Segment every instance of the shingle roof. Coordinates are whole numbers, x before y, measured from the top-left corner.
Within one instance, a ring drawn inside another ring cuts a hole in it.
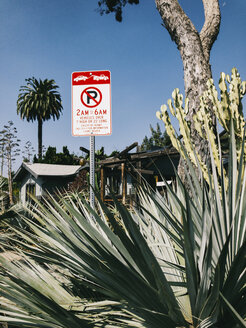
[[[14,177],[14,180],[19,180],[24,172],[25,170],[29,172],[36,178],[39,176],[70,176],[74,175],[78,172],[83,168],[89,166],[87,165],[83,166],[83,167],[79,165],[64,165],[50,164],[36,163],[32,164],[23,162],[21,166],[16,173]]]

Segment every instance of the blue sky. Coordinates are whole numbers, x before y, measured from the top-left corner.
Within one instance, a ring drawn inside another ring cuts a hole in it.
[[[43,129],[43,145],[48,146],[56,146],[59,152],[65,144],[73,152],[80,154],[79,146],[89,147],[89,137],[71,137],[71,75],[72,71],[110,70],[112,82],[112,136],[96,137],[96,150],[103,146],[108,154],[115,150],[122,150],[135,141],[141,142],[145,135],[149,135],[149,124],[155,126],[158,121],[154,115],[162,103],[166,103],[174,88],[179,87],[183,92],[183,73],[182,62],[176,46],[171,40],[167,31],[163,28],[160,16],[156,9],[154,0],[140,0],[140,5],[126,6],[122,23],[116,22],[113,15],[100,16],[97,10],[97,0],[0,0],[0,52],[1,56],[0,71],[0,128],[10,120],[14,121],[23,148],[26,141],[30,140],[37,151],[37,122],[29,123],[20,119],[16,113],[16,103],[20,86],[25,84],[25,79],[30,77],[54,79],[60,87],[64,110],[60,120],[44,122]],[[220,33],[211,53],[211,62],[214,81],[218,81],[220,72],[230,73],[233,66],[237,67],[241,75],[242,79],[246,80],[246,45],[245,41],[246,19],[246,0],[225,0],[220,2],[222,17]],[[197,28],[201,29],[204,20],[202,0],[180,0],[180,3]],[[22,162],[20,157],[14,169]]]

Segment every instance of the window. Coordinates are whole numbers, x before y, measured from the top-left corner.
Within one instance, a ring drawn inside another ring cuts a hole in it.
[[[35,196],[36,192],[36,185],[34,183],[30,183],[26,185],[26,193],[25,198],[26,202],[27,202],[32,200],[30,196],[32,195]]]

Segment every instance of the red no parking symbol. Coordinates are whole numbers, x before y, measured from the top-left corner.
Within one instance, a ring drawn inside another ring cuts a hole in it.
[[[101,91],[97,88],[93,86],[94,87],[87,87],[86,90],[85,88],[81,94],[81,101],[83,105],[89,108],[93,108],[97,106],[101,103],[102,99],[102,95]]]

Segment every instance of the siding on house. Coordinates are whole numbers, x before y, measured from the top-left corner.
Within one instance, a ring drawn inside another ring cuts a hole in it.
[[[41,177],[35,178],[30,172],[29,174],[28,172],[21,182],[20,191],[20,201],[24,204],[26,201],[27,189],[27,185],[30,184],[34,184],[35,186],[35,195],[37,198],[41,197],[43,192],[42,187],[43,180]]]
[[[14,177],[14,181],[19,181],[21,185],[20,186],[20,200],[24,205],[28,199],[28,195],[27,191],[31,192],[38,198],[44,195],[47,190],[50,193],[54,193],[58,189],[66,187],[69,182],[71,182],[82,169],[88,169],[88,164],[83,166],[77,165],[67,165],[45,164],[36,163],[34,164],[26,163],[22,163],[21,167],[18,170]]]

